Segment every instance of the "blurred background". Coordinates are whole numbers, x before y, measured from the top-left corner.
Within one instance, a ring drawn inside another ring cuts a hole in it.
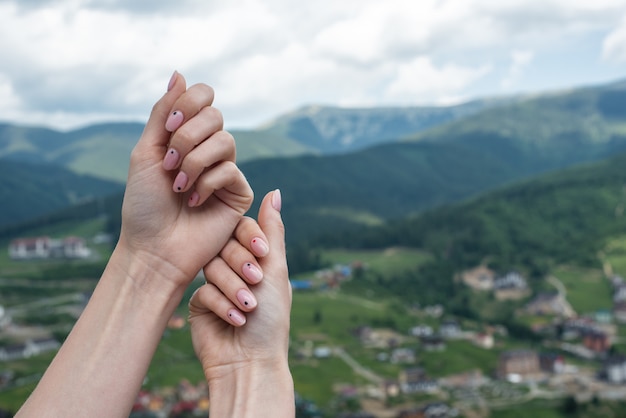
[[[614,417],[626,409],[626,237],[626,0],[577,0],[321,1],[301,4],[282,0],[214,1],[0,1],[0,244],[7,250],[0,252],[0,416],[10,417],[26,399],[87,302],[116,241],[129,155],[156,100],[163,94],[174,69],[186,76],[189,85],[203,81],[216,89],[215,103],[237,141],[239,163],[258,197],[278,187],[282,190],[294,297],[290,354],[300,417]],[[199,278],[169,323],[131,417],[205,417],[211,400],[190,343],[186,309],[187,297],[203,280]]]

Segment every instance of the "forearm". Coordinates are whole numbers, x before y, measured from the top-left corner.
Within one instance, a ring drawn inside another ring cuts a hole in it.
[[[128,254],[118,247],[114,253],[86,308],[33,393],[18,413],[16,417],[59,417],[78,416],[101,417],[128,417],[131,408],[167,322],[180,302],[184,290],[173,287],[164,289],[161,281],[155,280],[157,264],[151,266],[143,260],[131,260]]]
[[[228,418],[232,417],[245,418],[251,417],[258,418],[295,418],[295,402],[293,380],[286,361],[276,365],[247,366],[239,368],[223,376],[209,381],[210,411],[210,417],[221,418]]]

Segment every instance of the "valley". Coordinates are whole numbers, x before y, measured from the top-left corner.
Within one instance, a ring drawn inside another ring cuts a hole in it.
[[[369,109],[305,108],[289,113],[256,130],[241,133],[241,167],[258,197],[277,187],[281,188],[294,302],[291,317],[290,363],[298,396],[298,417],[527,417],[547,418],[600,416],[617,417],[626,405],[626,191],[626,107],[622,106],[626,87],[622,81],[607,85],[535,96],[473,102],[450,108]],[[104,124],[67,133],[7,126],[0,127],[1,166],[10,178],[0,189],[5,204],[0,213],[0,408],[14,413],[30,393],[86,304],[112,250],[120,225],[124,155],[140,128],[138,124]],[[189,288],[163,336],[131,415],[136,418],[206,416],[210,398],[190,342],[186,302],[203,280],[200,276]],[[43,239],[54,244],[55,251],[32,258],[19,244]],[[94,149],[108,157],[117,156],[114,165],[94,160]],[[64,242],[84,245],[89,251],[64,252]]]

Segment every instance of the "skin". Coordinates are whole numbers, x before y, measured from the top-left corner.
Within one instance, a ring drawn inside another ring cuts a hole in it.
[[[290,313],[292,293],[288,277],[284,238],[284,228],[280,215],[280,192],[276,190],[266,195],[259,210],[258,223],[268,240],[270,253],[258,261],[265,274],[261,282],[252,287],[259,302],[258,308],[248,314],[245,325],[234,326],[227,315],[237,306],[225,298],[218,297],[222,280],[243,283],[237,272],[239,264],[236,254],[246,254],[243,244],[238,250],[225,254],[221,254],[204,268],[207,283],[195,292],[189,303],[192,340],[195,352],[200,360],[208,383],[211,396],[210,417],[251,417],[284,418],[296,416],[293,383],[287,362],[289,339]]]
[[[127,185],[123,206],[120,239],[86,308],[34,391],[18,413],[16,417],[128,417],[133,403],[168,320],[180,302],[185,289],[207,262],[217,257],[230,241],[234,231],[253,200],[253,194],[246,180],[235,164],[235,148],[232,136],[224,131],[221,113],[212,107],[213,89],[203,84],[188,88],[182,75],[175,73],[164,96],[156,103],[143,133],[132,153]],[[219,299],[238,300],[231,292],[249,288],[245,281],[239,279],[237,288],[225,289]],[[239,232],[239,240],[250,240],[249,233],[258,239],[265,239],[258,230],[250,229],[249,224]],[[242,247],[254,251],[253,246],[247,241]],[[187,179],[179,191],[180,177]],[[176,155],[174,163],[168,155]]]

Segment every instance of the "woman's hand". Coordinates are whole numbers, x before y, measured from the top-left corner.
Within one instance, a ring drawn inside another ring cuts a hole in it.
[[[233,137],[223,129],[222,114],[211,105],[214,97],[213,89],[203,84],[194,85],[187,90],[185,81],[181,74],[175,73],[164,97],[156,103],[143,133],[132,153],[128,180],[122,212],[122,227],[118,246],[129,262],[142,264],[154,270],[154,277],[180,287],[186,286],[207,262],[215,257],[225,244],[243,215],[249,208],[253,199],[253,193],[244,176],[235,164],[235,143]]]
[[[195,292],[189,303],[192,338],[194,349],[202,364],[211,394],[211,416],[266,417],[293,417],[295,405],[292,380],[288,365],[289,330],[292,294],[288,276],[284,238],[284,228],[280,215],[281,200],[279,190],[274,190],[265,197],[259,211],[258,224],[267,238],[269,253],[258,260],[264,279],[251,287],[242,266],[250,256],[247,246],[251,236],[259,235],[250,222],[242,222],[235,233],[241,243],[238,250],[234,245],[230,251],[224,252],[204,268],[207,283]],[[238,293],[249,289],[253,290],[254,298],[252,307],[245,305],[245,299],[232,298]]]

